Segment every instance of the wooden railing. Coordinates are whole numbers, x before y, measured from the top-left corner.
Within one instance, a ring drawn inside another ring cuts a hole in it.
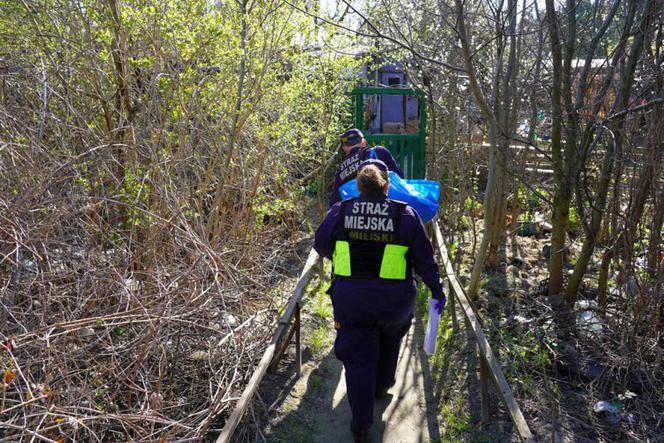
[[[528,442],[534,441],[533,436],[515,399],[496,358],[482,329],[481,324],[473,308],[457,278],[448,254],[440,228],[436,222],[433,231],[435,243],[445,270],[446,277],[449,283],[448,296],[450,312],[452,316],[453,329],[457,331],[458,325],[456,314],[456,303],[459,303],[467,325],[477,341],[478,355],[480,366],[481,419],[483,423],[488,423],[490,416],[490,408],[489,385],[491,381],[497,393],[508,409],[511,419],[514,424],[521,439]]]
[[[294,292],[281,317],[274,335],[234,409],[217,439],[215,443],[226,443],[230,441],[233,434],[252,399],[260,383],[270,366],[277,363],[295,335],[296,357],[296,368],[298,377],[301,373],[301,334],[300,307],[305,288],[311,279],[315,265],[318,260],[318,255],[312,248],[310,252],[295,288]]]

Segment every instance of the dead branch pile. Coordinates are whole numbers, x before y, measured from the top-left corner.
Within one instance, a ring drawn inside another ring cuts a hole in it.
[[[279,269],[279,261],[268,255],[275,247],[249,256],[229,249],[221,252],[214,250],[175,208],[168,219],[150,212],[150,227],[126,230],[110,223],[108,213],[123,209],[149,212],[143,205],[113,205],[114,197],[96,198],[76,189],[71,177],[76,158],[52,158],[35,145],[3,145],[2,158],[3,176],[0,196],[0,267],[2,363],[1,438],[13,441],[31,437],[50,442],[68,438],[86,441],[163,440],[204,436],[215,420],[233,406],[272,328],[275,313],[266,303],[264,283],[268,272]],[[35,160],[43,162],[40,170],[34,170]]]

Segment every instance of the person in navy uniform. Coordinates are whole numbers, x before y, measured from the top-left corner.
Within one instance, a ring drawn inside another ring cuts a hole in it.
[[[339,187],[349,181],[354,179],[361,163],[370,158],[380,159],[387,166],[389,170],[397,173],[399,177],[404,178],[404,174],[392,155],[389,150],[381,146],[376,146],[371,148],[367,148],[367,143],[361,131],[355,128],[351,128],[341,135],[341,147],[345,156],[336,173],[333,189],[329,199],[329,205],[330,207],[340,200]]]
[[[437,307],[441,313],[446,302],[432,246],[416,211],[405,203],[388,199],[386,195],[389,185],[388,168],[383,161],[370,159],[362,163],[356,178],[361,197],[336,203],[330,208],[315,235],[314,249],[320,254],[332,260],[334,277],[331,292],[337,334],[334,348],[336,357],[344,363],[348,398],[352,413],[351,428],[355,441],[368,441],[369,429],[373,422],[374,399],[384,395],[395,382],[395,374],[401,339],[407,333],[412,321],[416,296],[416,284],[413,278],[414,270],[431,290],[433,298],[439,300]]]

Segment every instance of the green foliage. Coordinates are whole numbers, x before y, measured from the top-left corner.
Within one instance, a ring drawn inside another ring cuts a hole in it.
[[[125,221],[128,228],[135,228],[142,224],[149,223],[152,218],[145,210],[149,205],[149,199],[150,187],[147,175],[141,167],[134,172],[125,169],[125,176],[120,188],[121,200],[125,205],[127,217]]]
[[[419,284],[417,290],[417,296],[416,301],[417,305],[423,309],[425,313],[425,318],[428,313],[428,300],[431,296],[431,291],[423,284]]]
[[[552,362],[550,354],[544,345],[544,348],[533,331],[529,330],[524,334],[515,337],[508,331],[499,329],[498,334],[503,345],[502,352],[507,353],[506,360],[511,361],[511,372],[514,373],[522,366],[537,370],[544,369],[549,371],[552,367]],[[557,344],[551,342],[550,347],[557,347]]]
[[[311,391],[311,393],[315,395],[316,393],[320,392],[323,387],[323,385],[322,380],[320,376],[316,374],[311,374],[309,377],[309,387]]]
[[[529,210],[533,210],[541,205],[541,197],[548,199],[550,199],[550,193],[546,190],[542,188],[537,188],[534,190],[528,190],[528,199],[527,199]]]
[[[542,198],[549,198],[550,196],[547,190],[541,188],[531,189],[527,189],[522,186],[518,186],[517,191],[516,198],[523,211],[523,212],[520,216],[520,221],[529,222],[533,220],[533,216],[536,209],[541,208],[542,204]]]
[[[569,221],[568,228],[570,232],[574,233],[578,231],[580,220],[578,210],[577,211],[576,207],[572,206],[569,211]]]
[[[86,193],[88,193],[92,190],[92,186],[90,182],[87,178],[83,176],[79,176],[75,181],[75,185],[79,187],[80,190]]]
[[[643,224],[638,227],[638,235],[634,242],[634,251],[642,252],[647,250],[649,245],[650,230],[649,225]]]
[[[653,274],[646,269],[641,268],[637,272],[637,273],[642,284],[652,285],[654,286],[655,285],[657,281],[656,274]]]
[[[326,347],[328,343],[328,333],[329,333],[327,325],[323,324],[316,329],[312,334],[310,340],[311,347],[314,354],[318,354],[322,352]]]
[[[482,203],[478,201],[471,197],[467,197],[464,201],[463,207],[465,211],[469,213],[478,210],[482,208]]]
[[[460,437],[471,429],[472,425],[469,416],[460,412],[460,408],[454,407],[453,405],[443,404],[440,413],[445,425],[445,432],[448,437]]]
[[[571,269],[575,268],[578,260],[578,258],[577,256],[573,256],[567,261],[566,266],[570,269]]]
[[[295,205],[293,199],[287,198],[271,198],[267,192],[260,192],[257,197],[254,204],[254,211],[257,225],[263,225],[265,221],[275,217],[283,215],[284,212],[295,209]]]
[[[450,260],[453,262],[456,258],[460,248],[460,243],[457,239],[455,241],[448,244],[447,247],[449,255]]]
[[[319,292],[314,302],[313,312],[315,316],[322,320],[326,320],[331,319],[333,314],[331,300],[327,294],[323,292]]]
[[[522,185],[518,185],[517,188],[516,194],[516,198],[519,204],[524,208],[529,207],[530,202],[527,198],[526,190],[525,189]]]
[[[480,282],[480,287],[488,293],[497,296],[502,296],[506,294],[510,289],[508,280],[505,274],[492,274],[483,278]]]
[[[320,426],[317,420],[311,420],[310,416],[305,419],[299,415],[302,413],[298,410],[301,404],[299,400],[291,399],[286,402],[282,408],[283,413],[287,414],[283,422],[279,424],[274,433],[270,436],[270,440],[279,443],[315,443],[317,439],[317,435],[320,429]]]
[[[523,186],[519,185],[516,192],[516,199],[518,204],[523,211],[520,215],[520,219],[518,221],[528,222],[532,220],[532,212],[536,207],[538,202],[536,198],[533,202],[530,197],[535,194],[531,191],[527,192]]]
[[[76,155],[106,139],[118,144],[122,153],[109,163],[112,177],[121,183],[121,203],[143,205],[149,201],[151,179],[143,182],[147,170],[154,179],[156,171],[145,163],[163,162],[174,183],[185,188],[168,190],[183,197],[199,184],[190,180],[195,176],[204,190],[214,185],[215,179],[243,177],[241,186],[250,188],[256,182],[260,198],[244,203],[251,207],[255,202],[256,228],[241,231],[258,235],[264,219],[292,211],[304,185],[308,194],[322,192],[315,171],[337,150],[337,137],[349,119],[348,92],[354,87],[366,58],[309,49],[325,25],[317,24],[310,17],[285,4],[251,2],[245,13],[234,1],[183,0],[128,2],[103,2],[83,0],[70,9],[52,0],[25,3],[0,0],[0,52],[10,65],[15,58],[21,65],[39,67],[46,60],[44,74],[57,99],[48,101],[54,127],[47,127],[45,144]],[[128,229],[147,223],[145,211],[127,210]],[[39,88],[21,88],[23,102],[40,103]],[[87,174],[76,185],[88,192],[97,187],[96,177]],[[230,138],[236,141],[235,155],[229,161],[231,171],[222,171]],[[28,144],[29,139],[18,133],[11,142]],[[193,220],[201,216],[200,207],[186,213]],[[127,88],[127,101],[118,95]],[[115,17],[112,5],[117,5],[119,17]],[[64,46],[61,39],[64,31],[68,37]],[[126,74],[118,75],[119,62]],[[336,40],[333,29],[327,34]],[[36,122],[38,113],[29,115]],[[70,121],[77,115],[83,120]],[[63,131],[76,126],[77,131]]]

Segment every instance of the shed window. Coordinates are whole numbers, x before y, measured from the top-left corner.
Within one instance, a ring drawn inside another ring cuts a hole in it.
[[[401,83],[401,81],[399,77],[391,77],[389,78],[388,79],[388,86],[400,85]]]

